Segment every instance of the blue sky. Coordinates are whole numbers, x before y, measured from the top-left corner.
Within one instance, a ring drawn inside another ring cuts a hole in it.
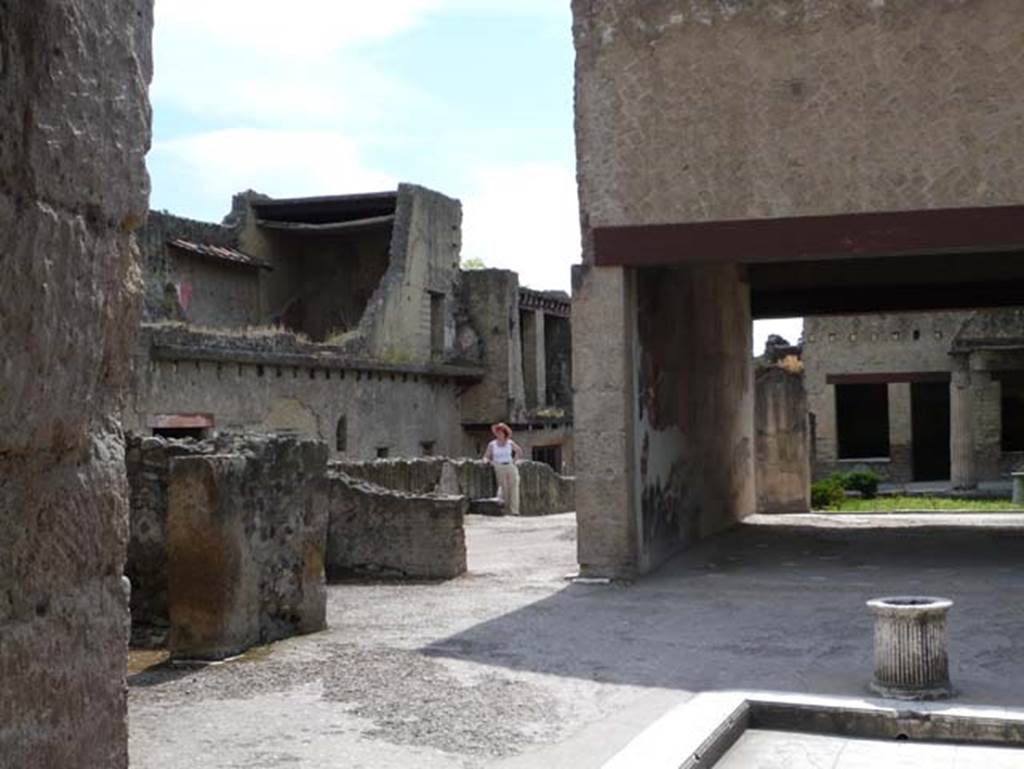
[[[525,283],[540,288],[569,288],[569,265],[579,261],[578,218],[574,175],[571,17],[568,0],[318,0],[156,0],[154,145],[148,161],[153,181],[152,207],[215,222],[227,213],[232,193],[249,188],[280,197],[392,189],[398,181],[415,181],[461,199],[464,205],[464,258],[479,257],[489,266],[517,269]],[[766,329],[758,328],[757,351]]]

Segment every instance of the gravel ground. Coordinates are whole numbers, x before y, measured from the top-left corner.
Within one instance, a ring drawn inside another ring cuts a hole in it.
[[[863,600],[883,594],[940,594],[957,601],[950,618],[951,669],[962,702],[1018,706],[1024,704],[1024,615],[1016,609],[1024,599],[1019,565],[1024,559],[1024,516],[789,516],[761,519],[702,544],[635,585],[573,585],[564,578],[575,570],[574,518],[472,519],[467,523],[470,575],[441,584],[343,584],[329,588],[328,631],[257,650],[236,661],[202,668],[156,667],[130,676],[130,751],[134,769],[250,767],[471,769],[477,767],[595,767],[664,710],[700,690],[753,689],[864,696],[871,669],[871,624]]]
[[[537,519],[471,518],[468,524],[469,575],[439,584],[342,584],[329,587],[327,631],[258,649],[234,661],[204,667],[156,665],[130,675],[131,757],[135,769],[256,766],[347,767],[373,766],[480,767],[540,745],[557,742],[582,725],[605,716],[644,693],[644,689],[518,669],[521,660],[514,647],[498,642],[452,642],[440,652],[432,646],[563,590],[566,576],[575,570],[575,517],[570,514]],[[486,664],[454,658],[452,650],[488,657]],[[136,655],[136,668],[155,661],[152,655]]]

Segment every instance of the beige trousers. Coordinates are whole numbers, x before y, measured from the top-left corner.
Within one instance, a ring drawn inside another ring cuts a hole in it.
[[[498,495],[506,508],[508,515],[519,515],[520,499],[520,484],[519,471],[515,464],[495,464],[494,469],[498,487]]]

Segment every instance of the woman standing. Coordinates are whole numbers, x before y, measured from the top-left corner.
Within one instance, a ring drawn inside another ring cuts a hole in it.
[[[511,439],[512,431],[506,423],[499,423],[492,426],[491,430],[495,438],[488,445],[484,455],[484,461],[491,463],[494,467],[500,497],[509,515],[519,515],[519,473],[515,463],[522,458],[522,449]]]

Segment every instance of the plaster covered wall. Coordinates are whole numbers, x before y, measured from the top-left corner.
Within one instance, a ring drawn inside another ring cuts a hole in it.
[[[200,326],[214,328],[244,328],[258,325],[260,321],[259,287],[260,273],[259,268],[236,265],[194,255],[172,248],[172,260],[167,277],[176,290],[178,311],[176,319]]]
[[[643,271],[637,277],[637,390],[638,394],[636,447],[639,452],[638,477],[640,535],[638,564],[641,571],[649,571],[675,552],[700,538],[726,528],[754,511],[753,385],[749,356],[751,329],[749,294],[732,266]]]
[[[182,319],[166,296],[166,288],[169,283],[175,285],[180,295],[183,281],[190,280],[191,284],[186,290],[191,294],[196,288],[195,275],[181,274],[177,261],[195,259],[169,247],[169,240],[180,239],[195,243],[230,248],[236,246],[236,231],[231,227],[184,218],[164,212],[149,211],[145,224],[138,234],[145,283],[143,313],[143,319],[149,321]],[[210,325],[239,325],[232,312],[223,318],[210,315],[216,311],[216,293],[211,286],[207,289],[200,286],[200,292],[207,294],[208,300],[203,302],[202,323]],[[258,312],[258,297],[244,294],[251,306],[238,308],[246,320]],[[245,281],[246,271],[227,268],[235,279]],[[250,281],[259,281],[253,270]],[[228,287],[234,296],[235,287]]]
[[[723,2],[719,0],[574,0],[581,183],[584,216],[596,225],[697,221],[1021,203],[1024,198],[1024,131],[1015,94],[1024,76],[1024,17],[1016,0],[911,0],[907,2],[847,0]]]
[[[265,363],[244,363],[189,360],[173,361],[150,360],[144,353],[137,361],[135,397],[125,422],[129,429],[147,433],[150,418],[164,414],[210,414],[217,430],[289,431],[327,443],[333,456],[367,459],[376,458],[379,449],[387,449],[391,456],[420,456],[429,442],[437,454],[457,453],[462,443],[455,387],[447,380],[411,374],[348,370],[310,365],[275,365],[272,358]],[[344,450],[338,448],[338,421],[344,418]]]
[[[128,532],[128,494],[118,414],[129,385],[129,366],[141,294],[134,232],[146,218],[148,182],[144,161],[151,133],[147,89],[151,76],[151,0],[3,0],[0,4],[0,256],[5,290],[0,294],[0,498],[0,761],[4,766],[123,769],[127,764],[125,659],[128,637],[128,595],[122,576]]]

